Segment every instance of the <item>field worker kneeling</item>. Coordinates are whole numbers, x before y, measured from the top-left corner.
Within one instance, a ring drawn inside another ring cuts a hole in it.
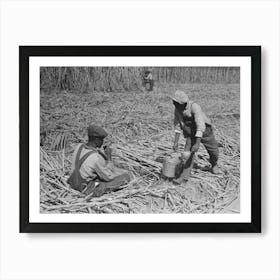
[[[98,197],[104,194],[118,190],[122,185],[127,184],[130,180],[130,174],[124,170],[118,168],[113,164],[111,156],[113,150],[109,147],[107,147],[102,152],[101,148],[105,138],[108,134],[102,127],[92,124],[88,128],[88,142],[85,144],[78,144],[73,154],[72,171],[71,175],[67,181],[71,187],[85,194],[92,194],[93,196]]]
[[[194,155],[198,150],[201,142],[204,145],[210,157],[209,161],[210,161],[212,168],[212,173],[216,174],[220,173],[217,165],[219,153],[218,147],[218,143],[215,138],[211,124],[209,119],[201,109],[201,107],[196,103],[190,100],[187,94],[183,91],[177,90],[172,98],[175,107],[174,116],[174,120],[175,136],[173,149],[176,151],[178,150],[178,144],[181,132],[183,132],[183,134],[186,139],[185,151],[190,151],[191,155],[187,165],[179,178],[174,183],[181,183],[185,180],[187,180],[190,174],[191,168],[193,164]]]

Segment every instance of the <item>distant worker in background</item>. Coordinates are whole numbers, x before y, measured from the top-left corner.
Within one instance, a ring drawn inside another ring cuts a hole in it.
[[[88,142],[85,144],[78,144],[74,151],[72,165],[71,174],[67,182],[69,183],[72,188],[86,194],[86,195],[91,194],[96,197],[98,197],[104,194],[119,190],[121,186],[127,184],[130,180],[130,174],[124,170],[117,168],[112,161],[112,151],[111,147],[105,147],[104,151],[101,148],[104,141],[108,134],[102,127],[92,124],[88,128]]]
[[[187,94],[183,91],[177,90],[172,98],[175,107],[174,116],[174,120],[175,136],[173,149],[176,151],[178,150],[178,144],[181,132],[182,132],[186,140],[185,149],[184,147],[185,152],[190,152],[190,156],[186,162],[184,169],[181,175],[178,179],[174,180],[174,182],[180,184],[187,180],[190,174],[194,161],[194,154],[199,150],[200,142],[204,145],[210,157],[209,160],[211,164],[211,171],[215,174],[219,174],[220,172],[217,165],[219,155],[218,144],[215,138],[210,120],[201,109],[201,107],[196,103],[190,100]]]
[[[152,76],[152,72],[150,70],[146,70],[144,74],[143,80],[145,88],[149,91],[153,91],[154,81]]]

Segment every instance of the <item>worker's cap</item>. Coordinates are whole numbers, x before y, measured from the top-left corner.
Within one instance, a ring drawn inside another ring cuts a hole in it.
[[[88,127],[88,136],[94,137],[105,138],[108,134],[103,128],[94,124],[90,124]]]
[[[180,104],[184,104],[189,102],[189,98],[187,94],[183,91],[179,90],[176,90],[174,94],[171,98],[176,102]]]

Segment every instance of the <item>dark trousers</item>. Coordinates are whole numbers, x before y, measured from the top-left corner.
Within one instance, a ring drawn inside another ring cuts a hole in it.
[[[218,160],[219,155],[218,144],[217,140],[215,138],[213,131],[212,126],[208,125],[206,125],[206,129],[201,139],[201,142],[205,147],[210,157],[209,160],[212,166],[216,165]],[[184,137],[186,138],[186,142],[185,149],[187,151],[191,150],[191,147],[195,144],[196,140],[195,134],[196,132],[196,127],[194,123],[190,121],[189,126],[186,122],[187,127],[184,131]],[[187,180],[191,173],[191,170],[193,166],[194,162],[194,153],[191,153],[191,155],[187,161],[184,164],[182,172],[180,175],[178,180]]]
[[[92,194],[95,197],[99,197],[106,193],[108,193],[119,190],[121,186],[125,185],[126,184],[130,181],[130,177],[128,173],[124,173],[116,177],[112,180],[108,182],[103,182],[98,180],[90,181],[85,188],[83,192],[84,193],[88,195],[88,194]],[[98,184],[96,187],[95,184],[98,183]]]
[[[206,128],[205,132],[203,134],[203,138],[202,136],[201,142],[205,147],[210,157],[210,159],[209,160],[212,165],[212,166],[217,164],[218,159],[219,155],[218,143],[216,139],[215,138],[212,127],[208,125]]]
[[[148,91],[153,91],[154,81],[152,80],[146,80],[144,81],[145,87]]]
[[[209,162],[210,162],[212,166],[216,165],[218,160],[219,155],[218,144],[217,140],[215,138],[213,131],[212,126],[208,125],[206,125],[206,129],[201,139],[201,142],[205,147],[209,155]],[[185,134],[184,135],[186,139],[186,143],[185,150],[189,150],[194,144],[196,140],[194,135],[190,136]]]

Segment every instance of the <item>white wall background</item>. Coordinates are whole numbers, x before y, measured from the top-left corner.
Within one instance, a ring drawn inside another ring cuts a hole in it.
[[[209,1],[116,1],[14,1],[0,0],[1,81],[0,118],[1,122],[0,227],[0,279],[180,279],[280,279],[279,190],[280,186],[279,145],[280,128],[279,123],[279,99],[280,2],[276,0],[254,1]],[[99,45],[263,45],[262,68],[262,99],[263,197],[263,234],[258,234],[86,234],[19,234],[19,183],[18,92],[18,45]]]

